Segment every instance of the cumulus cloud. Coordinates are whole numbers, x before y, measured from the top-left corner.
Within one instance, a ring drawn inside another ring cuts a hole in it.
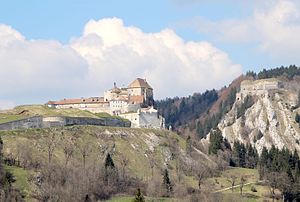
[[[145,33],[137,27],[129,26],[125,26],[122,20],[117,18],[103,19],[98,21],[92,20],[87,23],[84,29],[83,34],[80,38],[72,40],[71,45],[78,52],[88,61],[90,69],[90,79],[98,82],[99,87],[110,85],[106,82],[118,81],[122,81],[122,84],[128,84],[133,78],[138,77],[146,78],[155,89],[156,97],[160,98],[174,96],[181,96],[213,88],[217,88],[227,84],[234,78],[241,73],[241,66],[233,63],[227,54],[207,42],[186,42],[170,29],[166,29],[156,33]]]
[[[15,103],[13,101],[9,100],[1,100],[0,98],[0,110],[10,109],[14,107],[15,105]]]
[[[51,98],[52,97],[58,97],[63,96],[67,91],[69,95],[75,94],[74,92],[81,87],[80,83],[88,73],[88,65],[86,62],[78,53],[68,46],[62,45],[56,41],[34,40],[27,40],[18,32],[10,27],[5,25],[0,25],[0,73],[1,77],[0,84],[2,86],[0,96],[5,99],[13,99],[16,103],[29,102],[41,102]]]
[[[118,82],[119,86],[126,86],[136,77],[146,78],[154,88],[156,98],[187,95],[207,89],[218,88],[228,83],[242,72],[241,66],[233,63],[227,54],[207,42],[196,42],[190,41],[186,42],[170,29],[166,29],[156,33],[146,33],[134,26],[125,26],[122,20],[117,18],[109,18],[97,21],[91,20],[85,25],[82,36],[71,40],[68,44],[62,44],[54,40],[28,40],[21,33],[6,25],[0,25],[0,71],[1,79],[0,108],[7,108],[14,104],[42,103],[48,100],[85,96],[100,96],[104,91],[111,87],[114,81]]]
[[[268,0],[263,3],[257,3],[256,7],[253,11],[252,15],[241,19],[227,19],[219,21],[211,21],[201,18],[193,20],[193,24],[201,33],[205,33],[213,36],[218,40],[233,43],[256,43],[258,48],[261,52],[266,53],[275,58],[280,56],[290,61],[299,61],[297,53],[300,51],[300,35],[298,34],[300,30],[300,17],[299,2],[288,0],[280,0],[270,1]]]

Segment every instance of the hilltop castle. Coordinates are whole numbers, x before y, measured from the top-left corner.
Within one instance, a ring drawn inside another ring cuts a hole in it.
[[[163,117],[159,116],[157,110],[153,108],[154,101],[153,96],[153,89],[148,83],[145,79],[138,78],[129,84],[127,88],[118,88],[115,82],[112,89],[105,91],[103,97],[95,97],[72,99],[65,99],[58,101],[50,101],[46,104],[50,107],[59,109],[74,108],[89,111],[93,113],[108,113],[112,115],[116,115],[130,120],[132,124],[132,127],[162,128],[164,127],[164,121]]]
[[[269,79],[251,80],[245,80],[241,82],[240,87],[240,91],[236,96],[237,100],[242,100],[248,95],[253,95],[262,96],[267,95],[269,91],[278,89],[283,88],[283,83],[278,80],[279,79],[270,78]]]

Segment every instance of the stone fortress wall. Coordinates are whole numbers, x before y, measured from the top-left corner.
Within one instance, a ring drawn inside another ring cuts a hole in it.
[[[238,93],[237,94],[237,100],[242,100],[248,95],[267,95],[270,90],[274,90],[282,88],[284,88],[284,84],[277,79],[271,78],[270,79],[252,80],[245,80],[241,82],[240,88],[240,92]]]
[[[0,130],[16,130],[20,129],[41,128],[60,127],[64,126],[81,125],[89,125],[104,126],[125,127],[129,127],[131,126],[130,122],[121,120],[122,119],[110,118],[94,118],[78,117],[74,117],[58,116],[52,117],[34,116],[36,117],[31,117],[23,119],[0,124]]]
[[[152,108],[148,109],[140,109],[136,112],[130,113],[121,114],[118,116],[120,116],[131,121],[131,127],[134,128],[157,128],[155,129],[165,128],[165,121],[163,117],[158,115],[158,114],[157,110],[156,110]]]

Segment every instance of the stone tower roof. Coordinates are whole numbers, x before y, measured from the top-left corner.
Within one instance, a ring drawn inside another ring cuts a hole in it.
[[[121,93],[121,89],[117,87],[116,82],[114,82],[114,87],[111,89],[109,90],[113,93],[117,93],[117,94]]]
[[[130,84],[129,84],[128,88],[145,88],[154,89],[147,83],[146,79],[136,78],[138,79],[136,79]]]

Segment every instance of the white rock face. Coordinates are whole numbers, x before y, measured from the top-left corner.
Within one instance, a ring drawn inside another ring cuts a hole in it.
[[[253,105],[247,109],[244,116],[237,119],[237,109],[242,103],[245,96],[239,97],[234,104],[232,109],[226,114],[223,120],[219,123],[218,127],[222,131],[223,137],[227,138],[231,144],[237,140],[245,143],[249,143],[256,147],[259,153],[261,153],[263,146],[270,148],[273,144],[280,149],[287,148],[291,151],[297,149],[300,153],[300,133],[299,124],[295,122],[295,114],[300,112],[300,108],[292,110],[295,102],[295,97],[297,97],[297,92],[286,89],[282,87],[282,88],[267,90],[263,93],[255,94],[255,92],[251,92],[250,94],[255,100]]]

